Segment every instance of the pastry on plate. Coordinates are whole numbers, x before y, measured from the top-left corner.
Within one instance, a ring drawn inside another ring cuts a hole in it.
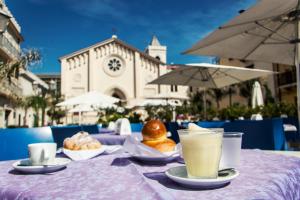
[[[63,143],[63,147],[66,149],[73,150],[90,150],[97,149],[101,148],[101,143],[97,140],[91,137],[87,132],[81,131],[69,138],[66,138]]]
[[[161,121],[157,120],[151,120],[145,124],[142,130],[142,134],[143,138],[142,143],[157,150],[161,152],[167,152],[174,151],[176,146],[176,143],[172,140],[167,138],[167,131],[165,126]]]

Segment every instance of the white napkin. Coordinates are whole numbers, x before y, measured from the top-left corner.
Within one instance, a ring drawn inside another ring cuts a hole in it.
[[[212,132],[212,130],[205,128],[203,128],[193,123],[189,123],[188,126],[188,130],[195,131],[211,132]]]
[[[107,129],[110,130],[114,131],[116,127],[116,126],[115,122],[111,121],[112,122],[109,122]]]
[[[251,115],[251,120],[263,120],[263,119],[262,115],[258,113],[259,114],[255,114]]]
[[[76,150],[70,150],[63,148],[63,153],[73,160],[76,161],[82,160],[86,160],[94,157],[104,152],[105,150],[105,146],[102,145],[101,148],[92,150],[80,150],[74,151]]]
[[[123,150],[134,156],[147,157],[162,157],[171,156],[179,153],[178,149],[176,148],[175,147],[175,151],[164,153],[162,153],[152,148],[147,146],[140,142],[137,138],[130,136],[128,136],[125,141],[123,145]]]
[[[121,118],[116,121],[115,131],[117,134],[124,135],[131,135],[131,128],[129,120],[126,118]]]

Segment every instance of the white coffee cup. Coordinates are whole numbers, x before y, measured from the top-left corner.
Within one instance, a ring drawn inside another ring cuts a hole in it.
[[[56,154],[57,144],[55,143],[34,143],[28,145],[29,157],[32,166],[33,165],[50,165],[54,163],[55,158]]]

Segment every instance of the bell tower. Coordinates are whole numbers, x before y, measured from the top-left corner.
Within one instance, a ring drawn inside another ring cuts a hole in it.
[[[151,56],[155,58],[160,60],[161,62],[166,63],[167,61],[167,47],[160,44],[159,40],[158,39],[154,34],[150,43],[146,49],[146,53]]]

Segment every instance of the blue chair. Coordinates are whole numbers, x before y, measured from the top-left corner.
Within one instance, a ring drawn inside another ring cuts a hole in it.
[[[204,128],[223,128],[225,123],[229,123],[228,122],[222,121],[200,121],[196,123],[198,124],[197,125]]]
[[[54,141],[50,127],[43,127],[39,128],[24,128],[4,129],[0,129],[0,159],[1,161],[6,160],[10,160],[26,158],[28,157],[28,144],[34,143],[53,142],[55,142]]]
[[[188,124],[192,122],[182,122],[180,126],[180,127],[185,129],[188,128]]]
[[[99,130],[98,125],[94,124],[96,125],[81,125],[82,131],[88,132],[90,134],[98,134],[99,132]]]
[[[296,142],[300,141],[300,136],[299,125],[298,118],[294,117],[289,117],[287,118],[281,118],[283,119],[283,123],[285,124],[289,124],[294,125],[297,129],[297,131],[291,131],[285,132],[286,140],[290,142]]]
[[[143,127],[143,123],[130,123],[131,128],[132,132],[141,132]]]
[[[179,143],[180,139],[179,141],[179,136],[177,131],[179,128],[179,126],[177,122],[167,122],[169,123],[165,123],[165,124],[167,131],[171,132],[171,136],[170,138],[174,141],[177,143],[175,144]]]
[[[283,128],[283,122],[281,118],[275,118],[271,119],[266,119],[258,121],[251,120],[233,121],[235,122],[225,123],[223,128],[225,132],[243,132],[244,134],[242,140],[242,148],[249,149],[256,149],[256,148],[264,150],[286,150],[286,141]]]
[[[51,128],[53,136],[54,141],[57,143],[57,147],[59,148],[63,146],[63,142],[65,138],[70,137],[77,133],[77,132],[82,131],[82,127],[77,125],[73,125],[71,126],[52,126]]]

